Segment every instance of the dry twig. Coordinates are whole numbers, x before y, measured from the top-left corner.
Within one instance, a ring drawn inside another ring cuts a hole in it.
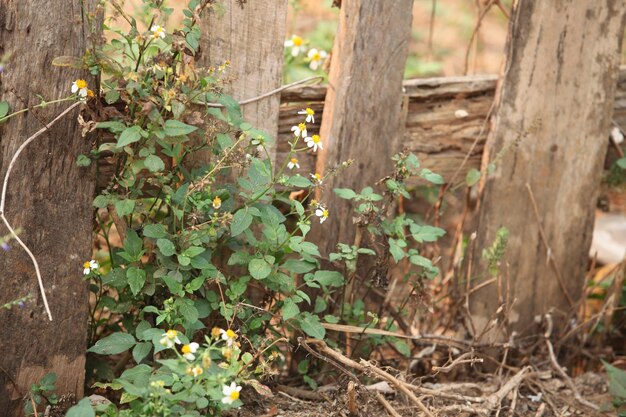
[[[384,397],[380,392],[376,391],[375,390],[375,394],[376,398],[389,414],[390,416],[395,417],[402,417]]]
[[[55,124],[81,104],[81,102],[76,102],[61,113],[55,118],[41,129],[27,139],[18,149],[12,157],[9,163],[7,170],[5,174],[0,202],[0,216],[13,238],[19,243],[29,256],[34,266],[39,286],[40,291],[46,312],[50,321],[52,321],[52,315],[48,303],[39,266],[37,261],[34,255],[25,243],[18,236],[6,217],[4,212],[5,210],[6,197],[10,175],[14,165],[22,151],[33,141],[51,128]]]

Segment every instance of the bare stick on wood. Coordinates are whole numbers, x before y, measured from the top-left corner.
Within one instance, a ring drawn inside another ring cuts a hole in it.
[[[39,286],[40,291],[46,312],[50,321],[52,321],[52,315],[48,303],[39,266],[37,261],[34,255],[24,242],[18,236],[6,217],[4,213],[8,186],[10,175],[14,165],[22,151],[32,142],[69,113],[75,108],[79,106],[82,102],[77,102],[61,113],[54,119],[27,139],[18,149],[13,156],[10,162],[4,178],[0,203],[0,217],[13,237],[22,247],[29,256],[34,266]]]

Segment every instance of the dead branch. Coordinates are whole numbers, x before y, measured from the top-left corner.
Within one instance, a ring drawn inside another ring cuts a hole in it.
[[[496,392],[492,394],[484,400],[486,404],[490,410],[493,410],[500,405],[501,401],[514,389],[516,389],[527,376],[527,372],[532,369],[529,367],[524,367],[516,374],[512,377]]]
[[[319,394],[319,393],[294,387],[282,385],[277,385],[276,389],[280,392],[288,394],[291,396],[311,401],[322,401],[326,399]]]
[[[376,391],[375,390],[375,394],[376,398],[389,414],[390,416],[395,417],[402,417],[384,397],[380,392]]]

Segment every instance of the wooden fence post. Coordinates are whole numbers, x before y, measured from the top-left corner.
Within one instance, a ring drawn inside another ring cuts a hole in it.
[[[20,237],[31,249],[38,260],[54,322],[50,322],[44,310],[33,266],[27,254],[13,240],[9,251],[0,251],[0,305],[30,293],[33,297],[21,307],[15,306],[10,310],[0,309],[0,416],[12,417],[22,415],[24,399],[33,383],[38,383],[47,372],[55,372],[58,376],[56,393],[82,397],[85,371],[86,338],[88,319],[88,284],[83,280],[82,263],[91,258],[93,217],[92,204],[95,180],[93,168],[79,168],[76,163],[77,155],[89,152],[91,145],[88,139],[81,137],[77,119],[78,110],[74,110],[26,148],[13,167],[4,214],[13,225],[21,229]],[[0,77],[0,100],[7,100],[14,111],[40,103],[40,96],[48,100],[69,96],[71,84],[76,78],[87,78],[87,73],[52,66],[53,57],[65,55],[83,56],[88,38],[87,14],[94,12],[96,0],[41,0],[26,2],[0,0],[0,56],[9,53],[10,58]],[[14,117],[0,127],[0,174],[2,179],[15,150],[32,134],[39,130],[72,103],[63,103],[36,110]],[[7,228],[1,225],[0,235],[8,234]],[[90,89],[95,87],[90,79]]]
[[[200,59],[202,66],[218,65],[230,60],[230,72],[235,77],[231,92],[236,100],[243,100],[255,97],[281,87],[282,81],[283,54],[286,26],[288,0],[274,0],[270,4],[261,1],[243,2],[239,0],[227,0],[221,3],[225,12],[221,17],[213,10],[201,22],[203,37],[201,41],[202,55]],[[276,138],[278,127],[278,111],[280,103],[280,94],[273,95],[242,107],[244,118],[252,125],[267,132],[272,138]],[[275,155],[276,145],[274,141],[270,149],[271,155]]]
[[[314,225],[313,232],[324,256],[335,250],[338,242],[352,244],[355,236],[356,227],[351,220],[353,216],[352,204],[335,196],[332,189],[347,187],[360,191],[363,187],[372,185],[392,170],[391,156],[399,150],[405,119],[403,108],[402,80],[411,32],[412,10],[413,0],[390,1],[344,0],[341,5],[339,28],[332,54],[329,81],[320,133],[324,149],[317,158],[317,170],[321,174],[347,159],[354,159],[354,165],[335,178],[325,182],[322,200],[329,208],[331,215],[326,223]]]
[[[477,240],[474,249],[469,251],[475,268],[468,272],[475,286],[489,278],[488,263],[482,256],[483,249],[491,246],[500,227],[507,227],[510,235],[501,268],[502,282],[478,289],[473,293],[470,304],[475,332],[479,333],[497,316],[496,311],[507,300],[508,320],[512,329],[520,332],[533,330],[535,316],[552,311],[562,324],[575,309],[583,287],[594,216],[594,208],[608,142],[607,135],[610,126],[619,65],[626,4],[624,0],[606,2],[565,0],[559,2],[516,1],[509,34],[507,64],[498,102],[494,126],[487,143],[483,164],[495,162],[497,171],[486,179],[482,196]],[[499,287],[503,292],[503,299],[498,299]]]

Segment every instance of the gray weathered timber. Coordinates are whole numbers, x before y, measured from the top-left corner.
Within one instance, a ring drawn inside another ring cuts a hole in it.
[[[584,283],[584,276],[593,225],[594,209],[608,143],[607,136],[610,126],[619,71],[620,53],[626,7],[625,0],[600,2],[567,0],[542,2],[523,0],[516,2],[508,44],[507,63],[499,97],[494,123],[483,158],[484,165],[498,159],[496,172],[485,181],[481,199],[478,232],[470,274],[476,285],[488,276],[485,261],[481,259],[482,249],[490,246],[501,226],[509,228],[510,240],[502,264],[502,300],[498,299],[497,285],[484,287],[473,294],[470,305],[474,326],[478,334],[489,321],[497,317],[496,311],[504,300],[511,309],[508,319],[511,329],[523,332],[533,330],[535,316],[551,312],[562,323],[573,310],[572,305],[579,299]],[[538,220],[529,188],[536,201]],[[542,237],[542,226],[549,250]]]
[[[203,36],[201,42],[202,54],[200,60],[203,66],[219,66],[229,59],[230,63],[229,73],[235,77],[230,92],[234,98],[241,101],[255,97],[281,87],[283,59],[288,0],[275,0],[271,2],[258,1],[242,2],[238,0],[227,0],[222,2],[224,14],[219,14],[212,9],[207,17],[202,20],[201,25]],[[278,110],[281,95],[277,94],[246,105],[242,108],[245,119],[255,127],[265,131],[273,138],[277,136]],[[270,147],[270,153],[275,153],[275,142]]]
[[[325,100],[323,117],[320,128],[320,134],[324,147],[316,163],[318,172],[325,173],[345,160],[354,159],[356,164],[348,171],[327,180],[320,200],[330,208],[331,216],[324,225],[314,224],[312,233],[317,234],[321,252],[327,254],[335,250],[337,242],[352,243],[355,237],[356,226],[352,222],[352,208],[350,203],[337,197],[331,189],[347,187],[359,190],[365,186],[372,185],[392,169],[391,156],[400,149],[406,109],[403,110],[402,75],[408,52],[408,40],[410,36],[413,0],[387,1],[347,0],[342,2],[338,32],[333,49],[328,83],[334,88],[328,89]]]
[[[23,229],[20,236],[32,250],[39,261],[47,295],[54,321],[50,322],[45,314],[33,267],[26,253],[13,241],[8,252],[0,252],[0,305],[31,293],[33,298],[22,308],[0,309],[0,416],[14,417],[21,415],[24,394],[49,371],[58,374],[57,394],[69,394],[79,397],[83,395],[88,307],[88,289],[82,275],[82,263],[91,257],[94,178],[92,168],[78,168],[75,162],[79,154],[88,152],[91,146],[88,140],[81,137],[76,121],[77,109],[26,148],[13,168],[6,206],[6,215],[13,226]],[[0,0],[0,54],[11,52],[12,56],[0,78],[0,100],[7,100],[15,111],[39,103],[38,94],[49,100],[69,95],[72,81],[87,74],[66,68],[52,67],[51,62],[57,55],[82,56],[87,43],[86,12],[81,9],[82,2],[93,12],[96,0],[44,0],[22,1]],[[32,111],[14,118],[0,127],[0,175],[2,179],[12,155],[27,138],[71,104],[63,103]],[[9,232],[1,224],[0,236]]]

